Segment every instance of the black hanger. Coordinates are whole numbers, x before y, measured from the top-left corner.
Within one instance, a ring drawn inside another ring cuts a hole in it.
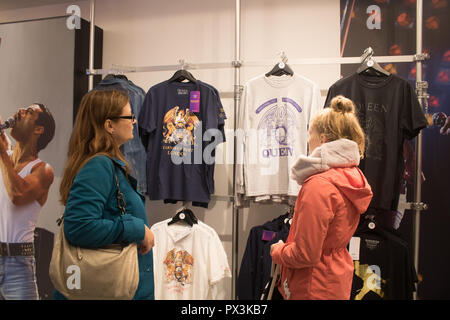
[[[105,76],[104,80],[113,79],[115,79],[115,75],[113,74],[109,74]]]
[[[278,63],[272,68],[272,70],[265,74],[266,77],[273,76],[281,76],[285,74],[288,75],[293,76],[294,72],[293,71],[286,63],[282,62]]]
[[[393,228],[392,230],[386,229],[378,224],[378,226],[374,215],[367,215],[364,217],[364,221],[356,230],[354,236],[359,236],[365,234],[372,234],[380,236],[385,239],[390,239],[388,240],[394,241],[400,244],[404,247],[410,249],[408,244]]]
[[[359,74],[364,73],[369,75],[378,76],[389,76],[390,74],[388,71],[383,68],[372,58],[373,54],[373,49],[369,46],[364,52],[362,56],[363,61],[359,67],[358,66],[357,73]]]
[[[359,226],[355,232],[355,235],[362,234],[368,234],[366,233],[376,234],[384,238],[390,238],[392,239],[397,236],[392,234],[389,230],[387,230],[377,223],[376,220],[375,215],[371,214],[367,214],[364,218],[364,222]]]
[[[378,233],[378,232],[380,228],[377,228],[377,225],[375,219],[375,215],[371,214],[366,214],[363,221],[357,229],[357,232],[365,233],[374,231],[372,232]]]
[[[285,224],[289,224],[290,225],[293,218],[294,210],[295,209],[294,205],[289,205],[287,212],[284,216],[285,216],[284,221]]]
[[[389,76],[390,74],[389,72],[380,66],[377,62],[372,59],[368,59],[362,64],[361,64],[357,70],[358,75],[359,74],[363,73],[375,76]]]
[[[191,82],[196,83],[197,80],[195,78],[191,73],[184,69],[179,69],[181,70],[177,70],[174,74],[168,81],[171,82],[176,82],[174,81],[180,82],[186,79],[187,80],[188,80]]]
[[[171,221],[168,222],[168,225],[170,225],[179,221],[183,221],[190,225],[191,226],[198,223],[198,219],[197,218],[194,214],[192,210],[185,208],[183,208],[175,214]]]
[[[119,79],[128,80],[128,78],[124,75],[108,74],[109,75],[105,76],[104,80],[111,79]]]
[[[128,80],[128,78],[124,75],[115,75],[115,77],[119,79]]]

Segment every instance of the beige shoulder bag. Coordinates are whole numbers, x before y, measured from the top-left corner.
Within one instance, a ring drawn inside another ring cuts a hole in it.
[[[53,249],[49,272],[51,280],[55,288],[68,299],[79,300],[129,300],[133,298],[138,286],[139,280],[138,253],[136,242],[123,247],[121,244],[115,244],[100,248],[81,248],[70,244],[66,239],[64,233],[62,218],[57,221],[61,226],[60,230]],[[117,189],[117,201],[122,215],[126,213],[126,202],[120,190],[116,171],[115,178]]]

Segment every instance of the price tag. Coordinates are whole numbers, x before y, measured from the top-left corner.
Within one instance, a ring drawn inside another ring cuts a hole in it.
[[[262,239],[262,240],[267,241],[269,241],[273,239],[276,235],[276,233],[272,231],[267,230],[263,230]]]
[[[349,252],[353,260],[358,261],[359,261],[360,247],[361,238],[359,237],[352,237],[350,241],[349,250]]]
[[[197,113],[200,112],[200,91],[191,91],[190,94],[190,106],[189,111],[193,113]]]

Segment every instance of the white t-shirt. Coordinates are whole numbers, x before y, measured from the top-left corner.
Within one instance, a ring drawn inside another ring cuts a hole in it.
[[[36,200],[24,205],[17,206],[12,203],[7,192],[1,170],[0,171],[0,242],[9,243],[34,243],[34,233],[41,207],[41,205]],[[18,174],[22,178],[24,178],[30,174],[34,166],[41,162],[39,158],[27,164]]]
[[[307,155],[308,127],[312,117],[322,109],[320,102],[320,91],[317,84],[295,73],[293,76],[274,76],[268,77],[261,75],[250,80],[245,84],[238,116],[238,128],[241,132],[237,132],[238,151],[237,155],[238,159],[237,167],[236,188],[237,193],[250,197],[273,195],[297,196],[300,189],[299,185],[289,178],[291,168],[300,155]],[[243,132],[243,140],[239,137]]]
[[[155,245],[153,249],[155,296],[155,300],[199,300],[224,298],[224,292],[217,288],[223,288],[219,283],[223,278],[231,276],[228,260],[222,244],[215,230],[200,221],[192,227],[183,222],[167,225],[171,219],[167,219],[156,224],[151,227],[155,240]]]

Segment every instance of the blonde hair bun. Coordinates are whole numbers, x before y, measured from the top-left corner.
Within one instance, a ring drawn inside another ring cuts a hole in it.
[[[356,142],[358,145],[361,157],[364,157],[365,147],[365,134],[360,125],[356,112],[356,108],[353,101],[341,95],[339,95],[331,99],[330,108],[326,108],[312,119],[310,127],[314,129],[319,135],[324,134],[328,143],[339,139],[348,139]]]
[[[331,109],[335,111],[335,112],[348,113],[355,113],[355,107],[353,101],[341,95],[338,95],[332,99],[330,105]]]

